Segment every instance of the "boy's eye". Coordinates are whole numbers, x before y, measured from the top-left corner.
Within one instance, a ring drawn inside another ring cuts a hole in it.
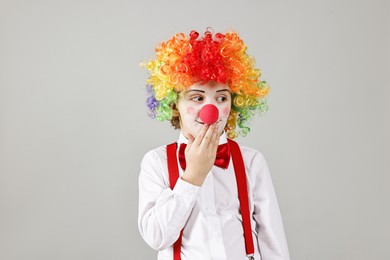
[[[217,98],[217,101],[222,102],[227,101],[227,97],[223,96],[221,96]]]
[[[203,97],[201,96],[194,96],[196,97],[192,97],[191,100],[199,102],[199,101],[203,101]]]

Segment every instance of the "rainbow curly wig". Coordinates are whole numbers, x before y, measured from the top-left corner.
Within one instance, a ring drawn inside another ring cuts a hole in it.
[[[182,33],[176,34],[169,40],[160,44],[156,48],[156,58],[142,64],[149,72],[150,76],[147,80],[147,88],[149,95],[147,99],[148,113],[151,118],[156,118],[161,121],[166,120],[172,120],[174,107],[180,92],[195,83],[202,82],[214,81],[228,85],[232,94],[232,102],[230,115],[225,129],[229,138],[235,138],[238,134],[246,136],[250,129],[247,125],[249,119],[258,111],[264,114],[268,109],[266,97],[269,91],[269,85],[264,81],[260,81],[261,71],[254,67],[255,63],[254,58],[246,54],[247,47],[241,38],[235,32],[219,33],[214,34],[207,29],[203,37],[199,37],[199,32],[191,31],[188,37]]]

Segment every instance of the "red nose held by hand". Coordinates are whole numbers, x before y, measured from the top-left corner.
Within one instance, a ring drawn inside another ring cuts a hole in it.
[[[209,104],[207,104],[202,107],[199,113],[199,116],[202,121],[207,124],[211,124],[215,123],[218,119],[219,117],[219,113],[218,109],[215,105]]]

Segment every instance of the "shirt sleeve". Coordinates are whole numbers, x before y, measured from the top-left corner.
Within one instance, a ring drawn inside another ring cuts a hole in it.
[[[141,163],[141,171],[139,177],[139,204],[138,227],[141,235],[148,245],[157,250],[162,250],[172,245],[178,239],[180,232],[183,228],[196,202],[196,197],[199,187],[191,184],[179,178],[173,190],[170,189],[169,184],[164,176],[168,176],[166,163],[166,157],[161,157],[156,151],[150,151],[144,157]]]
[[[263,260],[289,260],[290,258],[286,239],[283,226],[283,223],[277,199],[271,177],[267,163],[263,155],[258,152],[255,157],[251,168],[254,179],[253,193],[254,205],[254,217],[256,224],[256,232],[258,235],[258,244],[260,251]]]

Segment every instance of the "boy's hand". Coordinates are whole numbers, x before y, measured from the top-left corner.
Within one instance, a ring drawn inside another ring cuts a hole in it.
[[[190,183],[198,186],[202,185],[207,175],[213,166],[216,158],[216,154],[218,146],[219,140],[218,130],[218,126],[215,124],[210,125],[204,124],[199,134],[195,138],[189,134],[188,139],[189,141],[186,148],[185,152],[186,164],[187,164],[186,169],[182,177],[182,179]]]

